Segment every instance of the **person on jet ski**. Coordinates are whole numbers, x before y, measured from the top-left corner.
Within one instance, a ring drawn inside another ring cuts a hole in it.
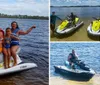
[[[78,56],[76,54],[74,49],[72,49],[72,53],[70,53],[68,57],[69,64],[73,69],[74,67],[74,63],[78,60]]]
[[[68,59],[69,64],[73,70],[74,68],[75,70],[75,65],[76,65],[83,69],[88,71],[89,69],[89,67],[88,67],[84,64],[85,63],[78,59],[78,58],[77,54],[76,54],[74,49],[72,49],[72,53],[69,54]]]
[[[76,26],[75,21],[75,19],[77,16],[73,14],[73,13],[72,11],[70,16],[69,16],[71,20],[72,24],[72,25]]]

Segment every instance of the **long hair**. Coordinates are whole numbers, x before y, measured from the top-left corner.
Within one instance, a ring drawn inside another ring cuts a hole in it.
[[[16,23],[17,27],[15,28],[19,29],[18,23],[15,21],[14,20],[11,24],[11,27],[13,23]]]
[[[9,28],[8,26],[5,31],[7,32],[7,30],[11,30],[10,26]],[[5,35],[7,35],[6,33]]]
[[[0,29],[0,33],[1,31],[3,33],[3,37],[4,37],[4,31]]]

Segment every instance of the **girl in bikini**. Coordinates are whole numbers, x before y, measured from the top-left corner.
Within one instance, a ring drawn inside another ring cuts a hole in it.
[[[4,55],[4,67],[6,68],[10,68],[10,61],[11,53],[10,49],[11,45],[11,39],[14,39],[19,40],[19,38],[12,35],[11,28],[6,28],[6,32],[4,37],[3,46],[3,52],[5,52]]]

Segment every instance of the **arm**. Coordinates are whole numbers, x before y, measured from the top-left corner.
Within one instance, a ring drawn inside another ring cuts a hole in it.
[[[68,60],[70,63],[71,56],[69,53]]]
[[[78,56],[75,52],[75,56],[76,60],[78,60]]]
[[[25,31],[21,31],[21,30],[17,33],[20,35],[25,35],[32,31],[33,28],[36,28],[36,26],[32,26],[32,27]]]
[[[6,45],[5,44],[5,36],[2,41],[2,46]]]
[[[62,19],[57,16],[56,16],[58,19],[62,21]]]
[[[18,40],[20,40],[20,38],[16,36],[12,35],[11,34],[11,38]]]

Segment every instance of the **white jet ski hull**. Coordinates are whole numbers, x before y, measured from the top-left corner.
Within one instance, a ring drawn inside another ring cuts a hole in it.
[[[3,63],[3,54],[2,53],[0,54],[0,75],[6,75],[6,74],[10,74],[10,73],[19,72],[19,71],[24,71],[24,70],[27,70],[38,66],[35,63],[22,63],[22,61],[18,55],[18,52],[16,54],[17,54],[17,65],[16,66],[13,66],[13,58],[11,57],[10,66],[12,67],[7,69],[4,68],[4,63]],[[13,66],[13,67],[12,66]]]
[[[93,32],[92,29],[92,25],[90,24],[87,29],[88,34],[95,36],[100,36],[100,31],[96,32]]]
[[[4,75],[8,74],[22,71],[27,70],[38,66],[34,63],[22,63],[24,64],[20,64],[13,67],[7,69],[1,68],[0,69],[0,75]]]
[[[84,24],[84,22],[82,21],[78,23],[77,22],[76,26],[73,26],[68,28],[64,28],[64,30],[59,30],[59,25],[56,29],[56,33],[59,34],[67,34],[72,32],[79,28],[80,26]]]

